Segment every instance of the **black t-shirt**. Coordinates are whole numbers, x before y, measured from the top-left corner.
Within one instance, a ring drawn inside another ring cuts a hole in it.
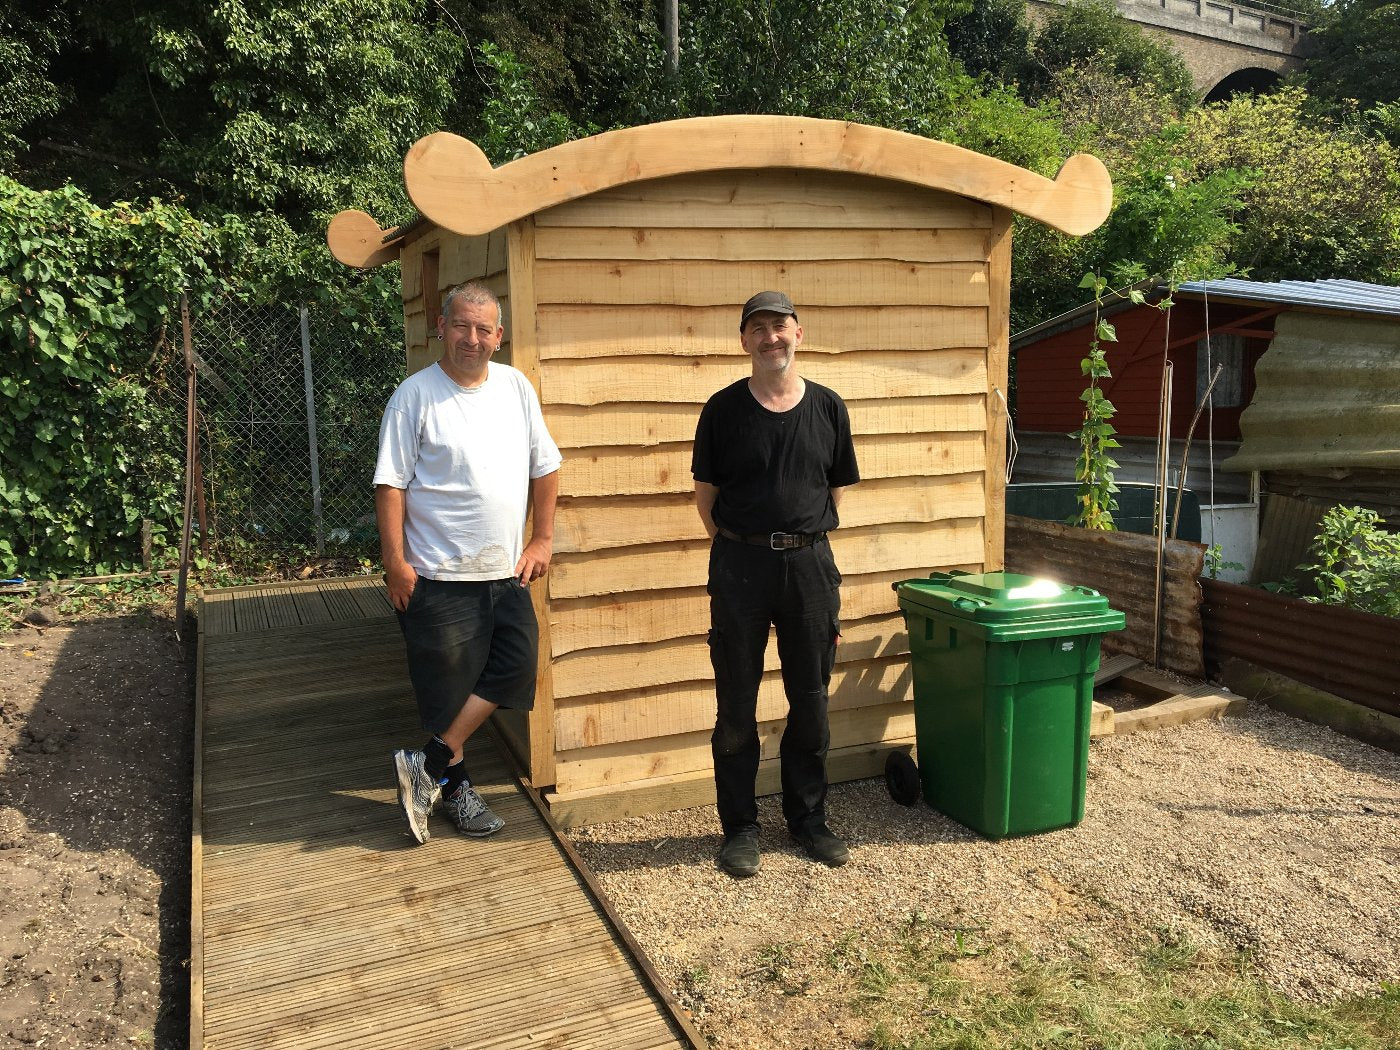
[[[802,400],[788,412],[776,413],[760,405],[744,378],[712,395],[699,416],[691,469],[696,480],[716,486],[720,490],[712,512],[716,524],[743,536],[779,532],[811,534],[835,529],[839,521],[829,490],[855,484],[859,479],[848,412],[841,398],[828,388],[807,380]]]

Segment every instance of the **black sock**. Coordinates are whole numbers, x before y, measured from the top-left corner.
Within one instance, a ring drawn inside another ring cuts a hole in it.
[[[436,781],[441,782],[453,757],[453,749],[435,735],[428,742],[424,747],[425,761],[425,771]]]
[[[464,760],[448,766],[445,772],[446,783],[444,784],[443,791],[444,796],[451,796],[461,784],[469,780]]]

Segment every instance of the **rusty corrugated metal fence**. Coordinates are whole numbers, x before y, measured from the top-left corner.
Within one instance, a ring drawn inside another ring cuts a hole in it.
[[[1205,601],[1201,611],[1205,629],[1207,666],[1215,673],[1232,656],[1379,711],[1400,716],[1400,619],[1305,601],[1254,588],[1212,580],[1202,580]]]
[[[1156,539],[1150,536],[1124,532],[1099,532],[1019,516],[1007,515],[1005,562],[1008,571],[1055,578],[1066,584],[1089,586],[1106,596],[1113,607],[1126,613],[1125,630],[1105,636],[1104,647],[1151,662],[1153,651]],[[1167,541],[1164,575],[1161,666],[1180,674],[1203,675],[1200,575],[1206,549],[1200,544],[1183,541]]]

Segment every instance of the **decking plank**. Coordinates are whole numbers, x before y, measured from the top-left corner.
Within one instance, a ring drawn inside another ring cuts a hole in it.
[[[484,841],[459,837],[442,814],[432,817],[433,839],[419,847],[408,837],[392,780],[391,751],[420,740],[399,634],[381,582],[361,578],[208,592],[200,646],[200,787],[193,928],[191,1048],[391,1048],[459,1045],[466,1030],[474,1047],[558,1046],[625,1048],[703,1045],[649,983],[514,776],[492,737],[480,733],[468,746],[468,762],[475,785],[508,823],[499,835]]]

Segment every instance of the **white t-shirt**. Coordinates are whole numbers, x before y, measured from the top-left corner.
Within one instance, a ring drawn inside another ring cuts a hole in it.
[[[496,580],[511,577],[521,554],[529,499],[529,481],[557,471],[563,457],[545,426],[537,395],[523,374],[510,366],[489,361],[486,381],[475,389],[458,386],[436,362],[406,379],[391,396],[382,419],[374,483],[405,489],[405,558],[419,574],[435,580]]]

